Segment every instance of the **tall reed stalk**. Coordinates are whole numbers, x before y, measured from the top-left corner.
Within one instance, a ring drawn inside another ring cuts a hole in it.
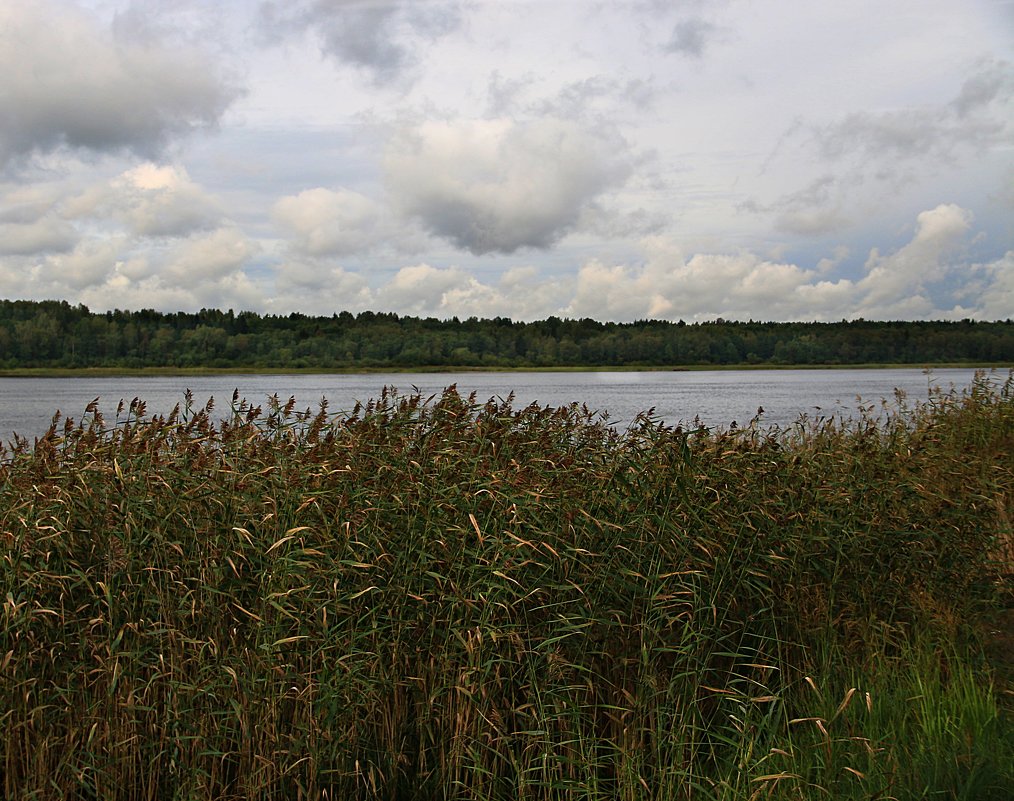
[[[234,398],[230,416],[217,423],[211,404],[150,418],[139,400],[107,422],[92,403],[81,422],[59,421],[33,447],[17,442],[0,463],[0,793],[11,799],[498,799],[1001,798],[1014,783],[1014,737],[980,648],[979,616],[1010,603],[1014,502],[1014,381],[981,375],[971,388],[853,420],[803,420],[787,430],[671,428],[646,415],[620,433],[583,407],[513,409],[511,400],[480,403],[451,389],[432,399],[390,392],[345,416],[302,411],[273,397],[265,411]]]

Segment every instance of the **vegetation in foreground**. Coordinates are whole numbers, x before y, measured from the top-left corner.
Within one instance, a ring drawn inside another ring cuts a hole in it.
[[[451,390],[434,399],[389,394],[341,419],[273,401],[265,412],[236,401],[233,417],[219,424],[206,407],[148,420],[139,401],[113,426],[92,407],[79,424],[57,425],[31,448],[22,442],[0,462],[0,731],[0,790],[5,798],[36,799],[1006,799],[1014,783],[1009,674],[995,624],[1010,604],[1014,538],[1014,375],[1001,385],[982,375],[969,390],[898,409],[885,420],[803,420],[787,430],[683,430],[644,417],[620,434],[579,407],[513,409],[509,402],[478,403]]]

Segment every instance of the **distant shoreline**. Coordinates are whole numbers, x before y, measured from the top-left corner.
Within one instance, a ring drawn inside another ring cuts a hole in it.
[[[172,377],[230,375],[330,375],[431,373],[436,374],[465,373],[630,372],[719,372],[738,370],[833,370],[856,369],[1014,369],[1013,363],[946,362],[936,363],[789,364],[784,365],[760,364],[646,366],[637,365],[617,366],[543,366],[521,367],[435,366],[403,367],[358,367],[336,368],[310,367],[291,368],[269,367],[154,367],[132,368],[108,367],[65,368],[24,368],[0,369],[0,378],[70,378],[93,377]]]

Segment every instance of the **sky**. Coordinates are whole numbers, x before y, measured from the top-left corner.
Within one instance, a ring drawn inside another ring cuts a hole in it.
[[[66,300],[93,309],[232,310],[319,315],[370,310],[420,316],[706,320],[1003,319],[1014,317],[1014,0],[332,0],[0,0],[0,298]]]

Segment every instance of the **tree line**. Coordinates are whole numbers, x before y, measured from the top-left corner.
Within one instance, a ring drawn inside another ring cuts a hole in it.
[[[356,314],[345,311],[328,316],[278,315],[203,309],[197,313],[117,310],[99,313],[64,301],[0,300],[0,368],[173,367],[330,369],[452,367],[516,368],[533,367],[639,367],[733,365],[805,365],[975,363],[1014,363],[1014,321],[868,321],[862,319],[829,323],[732,321],[692,323],[650,320],[622,323],[552,317],[532,323],[503,318],[436,319],[366,311]]]

